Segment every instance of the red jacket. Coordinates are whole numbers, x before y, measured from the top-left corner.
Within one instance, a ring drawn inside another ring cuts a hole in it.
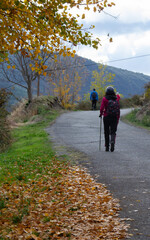
[[[105,118],[107,115],[107,107],[109,99],[108,99],[105,97],[103,97],[100,108],[100,115],[103,115]],[[117,94],[116,99],[119,103],[120,98],[119,94],[118,96]],[[119,113],[118,119],[119,121],[120,115]]]
[[[120,97],[120,95],[118,94],[116,96],[119,103]]]

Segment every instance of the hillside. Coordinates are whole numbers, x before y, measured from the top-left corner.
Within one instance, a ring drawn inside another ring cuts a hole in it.
[[[150,81],[150,76],[145,75],[141,73],[137,73],[125,70],[112,67],[108,67],[109,71],[115,74],[114,84],[118,91],[124,95],[125,97],[129,97],[135,95],[135,94],[140,95],[144,93],[144,85]]]
[[[122,69],[109,66],[107,66],[106,71],[107,71],[116,75],[115,76],[113,84],[115,88],[116,88],[118,92],[122,93],[125,98],[132,96],[136,94],[140,95],[144,93],[144,85],[149,82],[150,82],[150,76],[145,75],[141,73],[137,73],[130,71]],[[92,78],[92,71],[99,71],[98,66],[96,63],[90,60],[86,59],[84,59],[85,61],[85,66],[87,66],[89,74],[87,80],[83,89],[82,88],[82,92],[86,93],[89,91],[90,87],[90,83],[93,79]]]
[[[106,71],[115,74],[115,76],[113,84],[117,91],[121,93],[126,98],[132,96],[136,94],[140,95],[144,93],[144,85],[149,82],[150,82],[150,76],[145,75],[141,73],[137,73],[109,66],[107,66]],[[80,57],[78,57],[79,59],[82,63],[82,67],[80,66],[70,65],[70,70],[77,68],[76,69],[83,80],[83,85],[80,92],[81,97],[83,97],[85,93],[91,92],[90,91],[91,80],[92,81],[93,81],[92,74],[93,71],[99,71],[97,63],[88,59]],[[0,72],[0,88],[8,88],[8,90],[12,90],[18,98],[27,96],[26,95],[26,90],[20,87],[16,87],[15,90],[13,84],[7,81],[7,80],[2,73],[2,69]],[[53,91],[52,86],[49,85],[48,81],[46,81],[46,77],[43,76],[41,80],[40,85],[41,94],[45,95],[50,94],[52,95]],[[14,70],[14,72],[12,76],[12,81],[14,77],[14,75],[16,80],[20,82],[22,81],[23,83],[23,79],[21,75],[18,71]],[[34,81],[33,86],[33,94],[37,95],[36,94],[36,89],[37,85],[36,81]],[[16,102],[15,98],[11,98],[11,104]],[[65,67],[64,65],[63,68]]]
[[[7,88],[5,89],[9,92],[12,92],[14,96],[10,96],[8,110],[12,107],[11,106],[17,103],[19,99],[21,100],[22,98],[26,98],[27,94],[25,90],[26,89],[24,89],[19,86],[13,84],[9,82],[3,78],[2,79],[2,75],[0,72],[0,89],[3,88]]]

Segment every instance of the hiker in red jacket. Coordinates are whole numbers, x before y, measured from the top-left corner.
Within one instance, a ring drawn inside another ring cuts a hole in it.
[[[115,142],[117,127],[119,121],[120,115],[120,108],[119,103],[120,95],[116,96],[115,92],[113,87],[110,86],[106,88],[106,92],[105,97],[103,97],[100,108],[100,117],[104,116],[103,120],[104,124],[104,128],[105,144],[106,151],[109,151],[109,147],[111,146],[110,150],[113,152],[115,147]],[[109,137],[110,134],[110,139]]]
[[[117,91],[116,96],[119,103],[120,97],[120,96],[118,92]]]

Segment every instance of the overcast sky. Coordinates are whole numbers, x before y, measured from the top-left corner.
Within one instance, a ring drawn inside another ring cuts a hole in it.
[[[102,45],[97,51],[89,47],[80,45],[76,48],[77,54],[81,56],[92,60],[96,62],[103,63],[119,68],[150,75],[150,5],[150,0],[114,0],[116,6],[110,8],[106,8],[105,11],[106,12],[116,17],[116,18],[110,16],[104,13],[100,13],[86,12],[86,19],[84,20],[84,24],[87,28],[91,25],[95,25],[95,29],[93,31],[94,36],[102,38]],[[109,43],[107,35],[108,33],[113,38],[113,42]],[[114,60],[124,59],[126,58],[132,58],[132,59],[116,61]],[[144,55],[149,55],[149,56],[135,58]]]

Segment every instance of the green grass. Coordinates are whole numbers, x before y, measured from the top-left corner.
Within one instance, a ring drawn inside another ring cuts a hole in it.
[[[54,120],[58,116],[58,112],[55,111],[48,115],[45,115],[44,120],[40,122],[28,125],[14,129],[12,133],[14,141],[11,147],[5,152],[0,154],[0,183],[7,183],[15,181],[27,181],[30,179],[38,177],[46,172],[46,166],[52,164],[52,160],[55,158],[55,154],[53,150],[50,142],[48,138],[48,134],[43,129]]]
[[[138,111],[136,108],[135,110],[134,110],[130,113],[124,116],[122,119],[126,121],[135,125],[136,126],[142,127],[147,129],[150,130],[150,117],[146,116],[141,120],[142,121],[137,120],[136,115]]]

